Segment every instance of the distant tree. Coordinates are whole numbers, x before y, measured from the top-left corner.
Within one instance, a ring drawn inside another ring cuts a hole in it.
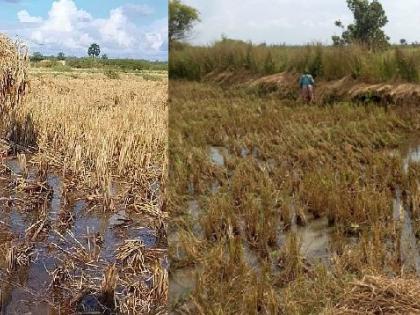
[[[388,22],[388,19],[384,10],[381,4],[378,0],[347,0],[347,5],[352,12],[354,17],[354,23],[349,25],[345,28],[341,21],[336,21],[335,25],[343,29],[343,32],[341,36],[333,36],[332,38],[334,45],[341,45],[355,43],[360,43],[367,46],[368,48],[373,49],[383,47],[389,45],[389,38],[382,29]]]
[[[342,46],[346,44],[346,42],[341,36],[337,36],[335,35],[333,36],[332,37],[333,45],[336,46]]]
[[[101,59],[104,60],[108,60],[109,59],[107,55],[108,54],[102,54]]]
[[[178,40],[184,39],[192,29],[194,23],[200,21],[199,16],[199,11],[192,7],[188,6],[184,4],[179,0],[170,0],[169,5],[169,41]]]
[[[57,59],[60,60],[65,60],[66,58],[65,59],[65,54],[63,52],[59,52],[57,56]]]
[[[94,57],[94,58],[99,56],[100,54],[100,46],[98,44],[94,43],[93,44],[92,43],[88,49],[88,54],[90,57]]]
[[[31,60],[36,62],[44,60],[46,58],[39,52],[34,52],[31,57]]]
[[[407,45],[408,44],[406,39],[400,39],[400,44],[403,45]]]

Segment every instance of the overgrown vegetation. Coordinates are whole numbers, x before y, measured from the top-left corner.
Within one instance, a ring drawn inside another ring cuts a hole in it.
[[[79,58],[69,57],[65,59],[65,63],[68,67],[79,69],[102,68],[113,68],[114,70],[127,72],[134,71],[146,70],[155,71],[166,71],[168,68],[168,63],[163,61],[136,60],[134,59],[120,59],[88,58],[90,57],[83,58]],[[40,59],[39,60],[39,56],[34,59],[33,57],[31,58],[32,66],[37,67],[54,67],[60,64],[59,60],[55,58],[48,57]]]
[[[316,78],[328,80],[335,80],[348,77],[367,82],[391,82],[396,81],[417,82],[420,69],[420,49],[408,47],[395,47],[380,51],[370,51],[360,46],[354,45],[335,47],[328,47],[316,44],[299,47],[294,47],[270,45],[259,45],[226,38],[208,47],[197,47],[179,43],[173,45],[170,56],[169,72],[171,78],[180,78],[192,80],[201,80],[210,73],[219,72],[240,72],[258,76],[262,76],[285,71],[302,73],[306,67]]]

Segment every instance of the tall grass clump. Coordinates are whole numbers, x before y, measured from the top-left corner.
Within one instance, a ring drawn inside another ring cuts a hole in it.
[[[14,42],[4,35],[0,34],[0,109],[2,125],[0,128],[8,129],[13,119],[13,111],[21,102],[28,89],[27,71],[29,62],[27,48],[20,43]],[[5,129],[0,132],[4,133]]]
[[[171,49],[169,69],[171,78],[176,78],[192,80],[200,80],[209,73],[228,72],[243,72],[251,75],[262,76],[286,71],[294,73],[300,73],[308,69],[315,77],[327,80],[335,80],[347,77],[368,82],[398,81],[409,82],[417,82],[420,68],[420,49],[404,47],[392,47],[382,50],[372,51],[358,45],[338,46],[327,46],[317,43],[310,44],[303,46],[293,46],[257,44],[224,38],[222,40],[208,46],[195,46],[179,43],[172,45]]]

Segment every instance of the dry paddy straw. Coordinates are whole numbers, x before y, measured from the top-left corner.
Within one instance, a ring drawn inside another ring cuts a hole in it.
[[[75,79],[67,76],[53,77],[42,75],[32,80],[33,90],[24,106],[19,111],[21,117],[31,116],[34,126],[39,150],[62,167],[86,180],[90,187],[107,185],[111,177],[118,176],[129,182],[144,184],[149,179],[162,176],[165,161],[167,100],[167,81],[153,82],[143,80],[134,76],[125,76],[119,80],[110,80],[98,75]]]
[[[27,72],[29,62],[27,49],[23,44],[14,42],[2,34],[0,34],[0,110],[2,113],[2,119],[0,131],[2,134],[8,128],[13,118],[13,111],[18,104],[20,104],[24,96],[27,92],[28,86]]]

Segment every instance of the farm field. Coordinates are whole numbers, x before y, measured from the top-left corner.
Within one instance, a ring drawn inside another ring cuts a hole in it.
[[[164,72],[146,73],[154,78],[124,73],[112,78],[103,72],[56,72],[52,69],[28,69],[28,90],[22,101],[9,113],[2,112],[2,139],[0,143],[0,310],[6,314],[72,314],[76,313],[137,314],[166,314],[168,282],[168,266],[166,233],[167,215],[162,209],[162,194],[166,183],[167,143],[167,76]]]
[[[292,95],[287,97],[279,92],[268,93],[225,82],[197,82],[172,80],[170,84],[169,161],[168,205],[171,218],[168,233],[170,265],[169,286],[170,311],[174,314],[414,314],[420,312],[420,185],[420,108],[409,103],[385,104],[368,99],[331,100],[307,105]],[[212,77],[227,77],[216,73]]]

